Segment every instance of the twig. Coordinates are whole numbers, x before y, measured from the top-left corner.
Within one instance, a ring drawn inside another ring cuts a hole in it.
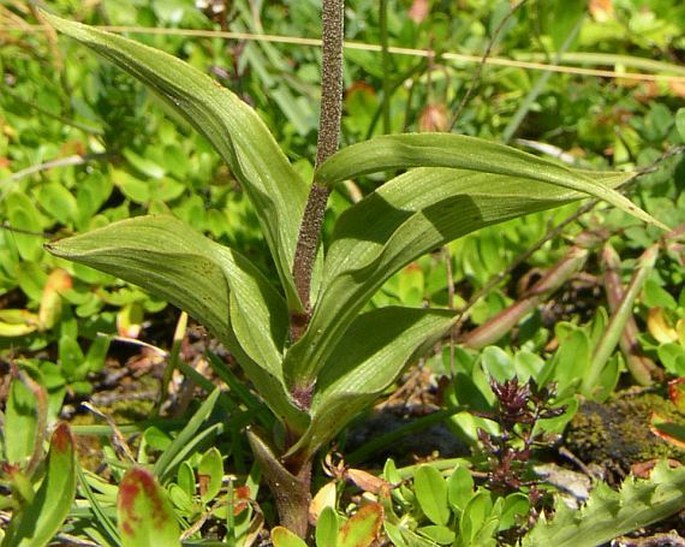
[[[111,155],[104,153],[95,153],[97,154],[78,155],[74,155],[62,158],[52,160],[23,169],[12,174],[7,178],[1,181],[0,184],[16,181],[39,172],[49,170],[54,168],[81,165],[91,161],[107,159]]]
[[[322,43],[321,39],[238,32],[226,32],[210,30],[167,28],[151,28],[135,26],[111,26],[101,25],[92,27],[116,33],[127,33],[218,38],[247,41],[278,43],[291,45],[321,47]],[[484,63],[488,65],[590,76],[601,78],[610,78],[626,80],[657,81],[685,84],[685,76],[679,75],[633,73],[610,70],[583,68],[565,65],[555,65],[541,62],[510,59],[502,57],[488,57]],[[603,56],[589,57],[581,62],[603,66],[613,64],[619,61],[626,66],[635,66],[648,69],[644,59],[638,58],[632,59],[628,56],[618,60],[615,56]],[[428,58],[434,55],[433,51],[421,49],[388,46],[389,54]],[[440,53],[440,59],[462,63],[483,63],[483,56],[468,55],[451,52]],[[382,52],[382,46],[378,44],[370,44],[359,42],[345,42],[344,47],[348,49],[372,52]],[[33,25],[26,27],[11,25],[0,25],[0,31],[13,31],[27,33],[43,32],[44,25]],[[658,61],[646,60],[655,65],[653,70],[663,70],[682,74],[683,68],[677,65],[657,66]],[[579,62],[572,57],[570,63]]]
[[[13,227],[8,221],[4,221],[0,224],[0,228],[10,232],[15,233],[34,236],[43,238],[48,239],[55,235],[47,232],[34,231],[20,228]]]

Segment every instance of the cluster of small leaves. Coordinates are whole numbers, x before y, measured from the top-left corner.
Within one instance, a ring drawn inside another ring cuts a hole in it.
[[[534,448],[546,445],[554,441],[546,433],[536,430],[536,424],[541,420],[555,418],[562,415],[566,410],[565,406],[552,407],[551,402],[555,394],[555,384],[539,387],[533,379],[522,385],[516,376],[501,383],[494,380],[490,381],[491,388],[496,397],[495,411],[479,415],[496,421],[499,426],[499,434],[491,434],[481,428],[478,429],[478,437],[483,450],[487,457],[487,486],[493,492],[503,496],[526,488],[531,502],[531,522],[535,521],[545,502],[544,492],[539,488],[537,482],[528,478],[529,464]]]

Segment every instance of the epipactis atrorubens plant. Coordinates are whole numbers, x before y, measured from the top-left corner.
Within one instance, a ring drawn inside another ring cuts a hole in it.
[[[137,217],[46,245],[52,254],[108,272],[161,296],[201,321],[234,355],[250,381],[283,426],[286,440],[278,444],[268,435],[252,429],[248,438],[276,500],[282,523],[301,535],[306,533],[312,459],[315,453],[395,380],[407,363],[432,346],[454,324],[455,311],[394,306],[364,311],[365,304],[389,277],[419,256],[482,227],[591,196],[599,197],[646,221],[660,224],[613,189],[632,176],[622,173],[574,170],[496,143],[453,134],[404,134],[378,137],[337,151],[341,117],[343,0],[324,0],[321,121],[313,182],[305,181],[298,175],[257,113],[231,92],[196,69],[167,54],[122,37],[45,14],[45,19],[60,31],[82,43],[143,82],[209,140],[225,160],[253,204],[278,273],[280,286],[276,287],[244,256],[205,237],[172,216],[157,215]],[[337,183],[367,174],[400,171],[404,173],[387,181],[337,218],[328,249],[321,249],[320,233],[328,195]]]

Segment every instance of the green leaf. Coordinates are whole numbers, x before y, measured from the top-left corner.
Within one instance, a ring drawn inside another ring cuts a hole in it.
[[[120,535],[117,528],[109,514],[103,506],[102,499],[95,494],[89,483],[88,475],[84,471],[81,465],[77,462],[76,470],[80,491],[90,505],[90,510],[92,514],[93,524],[97,524],[100,529],[107,536],[108,540],[99,542],[104,545],[121,545]]]
[[[490,493],[486,491],[479,491],[471,498],[465,507],[459,523],[460,535],[462,540],[467,546],[472,544],[468,542],[473,540],[483,533],[487,536],[487,530],[493,505]]]
[[[90,372],[97,372],[102,370],[110,344],[111,339],[107,335],[98,334],[95,339],[91,343],[85,357],[85,368]]]
[[[120,484],[117,500],[117,507],[118,525],[121,536],[123,547],[165,547],[180,546],[180,529],[172,506],[164,490],[160,487],[152,473],[140,467],[133,467],[124,476]]]
[[[487,346],[483,351],[481,355],[481,360],[483,368],[489,376],[498,382],[502,383],[512,378],[515,374],[515,370],[512,357],[506,353],[503,349],[496,346]]]
[[[79,214],[77,200],[63,185],[56,183],[50,183],[45,185],[40,186],[37,192],[37,198],[42,208],[46,211],[62,224],[67,225],[77,219]]]
[[[43,253],[42,248],[42,238],[39,232],[42,228],[42,224],[40,215],[33,201],[25,194],[18,191],[12,191],[5,197],[5,206],[7,213],[7,218],[10,227],[17,230],[11,233],[11,237],[15,244],[19,252],[20,257],[29,262],[35,262],[39,261]]]
[[[685,108],[681,108],[676,112],[675,119],[675,124],[679,135],[682,142],[685,142]]]
[[[284,373],[290,385],[312,383],[329,354],[333,346],[368,300],[389,277],[416,258],[477,229],[530,213],[552,208],[586,196],[582,193],[536,180],[536,166],[533,162],[525,172],[531,176],[515,176],[470,170],[441,168],[421,168],[412,170],[388,182],[338,217],[324,267],[322,287],[308,330],[298,342],[290,348],[284,363]],[[595,185],[606,189],[624,180],[626,176],[600,173],[596,175]]]
[[[127,161],[140,173],[154,179],[160,179],[166,175],[166,169],[153,160],[136,154],[133,150],[127,148],[122,151],[122,154]]]
[[[227,163],[252,202],[286,292],[290,309],[301,309],[291,272],[300,224],[309,187],[297,174],[256,112],[237,96],[201,72],[186,63],[163,52],[125,38],[41,12],[56,29],[77,40],[130,74],[152,89],[168,106],[181,115],[197,130],[211,142]]]
[[[202,503],[208,503],[217,496],[222,486],[223,474],[223,462],[221,454],[216,447],[211,447],[201,458],[198,468],[198,475],[201,487],[205,489],[201,494]]]
[[[316,524],[315,537],[317,547],[337,547],[338,525],[338,517],[333,507],[327,506],[322,511]]]
[[[585,193],[606,201],[645,221],[669,229],[661,223],[640,209],[622,195],[598,183],[592,172],[571,169],[547,159],[538,157],[508,146],[478,138],[455,134],[424,133],[420,134],[385,135],[341,149],[320,166],[315,175],[316,181],[329,185],[365,174],[417,167],[447,167],[529,179]],[[613,176],[622,177],[617,172]],[[624,180],[631,177],[623,175]]]
[[[519,492],[508,495],[505,499],[499,521],[499,530],[506,530],[517,524],[521,524],[528,515],[530,510],[530,501],[526,495]]]
[[[206,427],[201,431],[201,427],[210,416],[221,393],[220,388],[217,387],[203,402],[200,407],[175,438],[164,450],[158,459],[155,463],[154,472],[162,480],[169,476],[188,456],[197,445],[200,437],[208,432],[212,428]]]
[[[48,544],[60,529],[71,508],[76,493],[76,463],[74,442],[67,423],[60,423],[53,433],[47,458],[46,474],[32,502],[23,508],[13,519],[7,531],[7,535],[2,543],[3,547],[41,547]]]
[[[29,388],[18,378],[14,378],[11,383],[5,414],[5,424],[2,432],[5,452],[4,457],[8,463],[13,464],[25,465],[34,452],[37,439],[36,439],[38,416],[38,402]]]
[[[426,351],[449,329],[456,317],[454,312],[447,310],[433,310],[390,306],[370,311],[360,315],[341,339],[322,370],[317,381],[310,412],[311,422],[305,433],[287,455],[303,451],[310,456],[332,438],[356,415],[370,404],[392,383],[411,360]]]
[[[295,534],[286,528],[281,526],[275,526],[271,532],[271,537],[274,547],[307,547],[307,544]]]
[[[156,294],[184,310],[203,324],[232,351],[256,388],[276,415],[295,425],[304,421],[302,414],[290,401],[282,380],[281,353],[287,331],[288,318],[284,300],[253,264],[239,253],[213,242],[174,217],[161,215],[139,217],[121,221],[87,233],[47,244],[46,248],[53,254],[117,276]]]
[[[195,474],[192,467],[187,460],[180,463],[178,468],[176,482],[179,487],[186,493],[186,495],[192,498],[195,494],[196,488],[195,481],[196,483]]]
[[[447,526],[451,513],[448,502],[448,489],[447,482],[436,468],[429,465],[422,465],[416,472],[414,478],[414,487],[418,503],[425,515],[435,524],[441,526]]]
[[[448,486],[448,499],[451,506],[462,512],[470,498],[474,495],[474,482],[471,473],[466,467],[460,465],[455,468],[447,482]]]
[[[416,529],[420,534],[428,538],[433,542],[440,545],[452,545],[456,538],[456,534],[453,530],[446,526],[430,525]]]
[[[59,363],[63,370],[63,374],[68,381],[82,380],[83,376],[77,375],[78,370],[84,362],[84,355],[76,339],[69,335],[62,335],[58,342],[58,349]]]
[[[579,510],[571,509],[558,498],[554,515],[549,521],[543,516],[529,533],[523,538],[522,545],[528,547],[543,545],[553,545],[557,547],[574,547],[578,545],[590,546],[603,544],[618,536],[649,525],[679,512],[685,507],[685,468],[670,469],[667,462],[661,461],[653,470],[649,479],[637,480],[630,475],[623,483],[619,491],[613,490],[603,482],[598,483],[591,493],[587,503]]]
[[[544,382],[555,382],[557,386],[557,392],[559,397],[567,396],[572,391],[584,380],[591,362],[591,349],[588,335],[585,330],[576,329],[561,341],[560,345],[551,362],[551,376],[546,376]]]
[[[377,502],[361,507],[358,512],[345,522],[338,533],[337,542],[337,547],[366,547],[372,544],[377,538],[381,528],[384,514],[382,506]]]

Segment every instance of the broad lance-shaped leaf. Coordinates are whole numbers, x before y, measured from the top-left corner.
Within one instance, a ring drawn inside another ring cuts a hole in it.
[[[33,500],[16,515],[11,522],[2,545],[6,547],[41,547],[48,544],[59,531],[71,508],[76,493],[76,464],[74,442],[67,423],[60,423],[53,433],[47,458],[46,474]]]
[[[292,309],[301,309],[291,272],[300,223],[308,193],[308,186],[295,171],[256,112],[236,96],[203,73],[171,55],[125,38],[41,12],[56,29],[86,45],[152,89],[164,102],[181,115],[211,142],[228,164],[250,198],[264,233]]]
[[[57,256],[87,265],[135,284],[158,295],[187,312],[204,325],[232,351],[259,392],[278,417],[285,417],[290,424],[303,424],[305,420],[301,412],[291,404],[282,379],[281,354],[287,331],[287,312],[283,299],[252,263],[242,255],[203,236],[173,216],[159,215],[138,217],[121,221],[87,233],[46,244],[47,250]]]
[[[416,258],[444,244],[485,226],[568,203],[581,198],[586,194],[529,178],[446,168],[418,168],[393,179],[344,212],[337,221],[325,263],[321,289],[310,325],[304,336],[288,351],[284,364],[284,372],[289,385],[306,386],[311,384],[328,357],[334,341],[340,338],[356,315],[374,293],[389,277]],[[610,188],[626,178],[616,174],[599,174],[594,185]]]
[[[596,183],[595,178],[598,174],[592,172],[572,169],[547,159],[539,157],[499,143],[462,135],[438,133],[423,133],[382,136],[344,148],[332,156],[320,166],[315,175],[317,182],[328,185],[369,173],[419,167],[442,167],[466,169],[482,173],[489,173],[530,179],[585,193],[606,201],[645,221],[669,230],[667,227],[636,206],[631,201],[612,189]]]
[[[352,418],[376,399],[395,380],[410,361],[432,347],[452,325],[456,317],[455,312],[448,310],[436,310],[390,306],[367,312],[357,317],[338,344],[320,373],[316,386],[311,408],[311,423],[300,441],[290,450],[289,455],[300,452],[310,456],[339,432]]]

